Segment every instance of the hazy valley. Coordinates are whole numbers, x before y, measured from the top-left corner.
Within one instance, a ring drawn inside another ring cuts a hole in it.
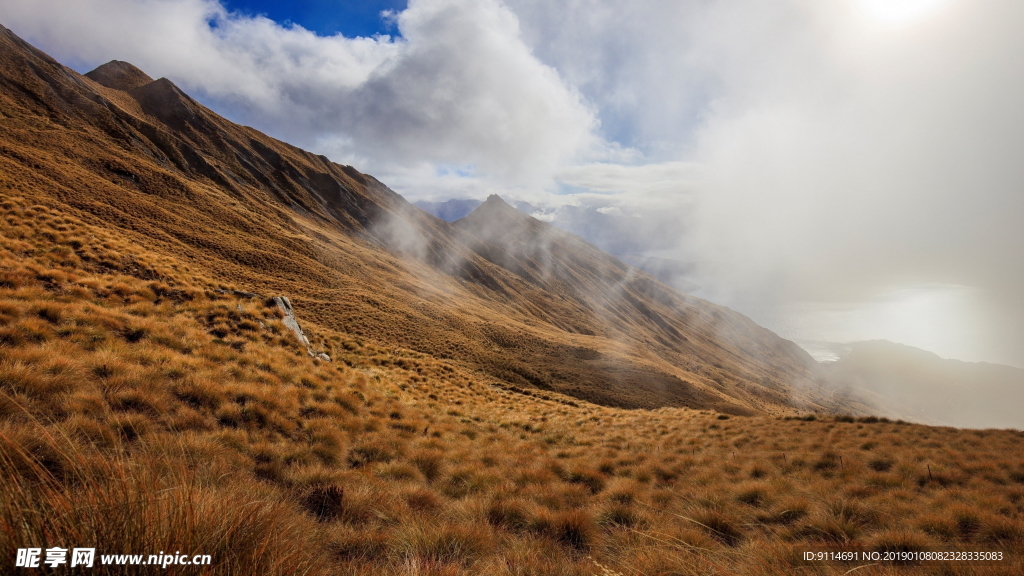
[[[876,413],[911,419],[932,424],[976,428],[1022,428],[1021,416],[1024,412],[1024,370],[996,364],[963,362],[945,359],[926,351],[885,341],[872,341],[850,344],[838,360],[823,364],[823,377],[838,390],[847,390],[868,402]]]

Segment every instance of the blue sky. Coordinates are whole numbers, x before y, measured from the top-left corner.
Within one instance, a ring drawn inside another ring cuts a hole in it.
[[[363,0],[359,1],[341,0],[223,0],[222,4],[230,10],[248,15],[262,15],[284,25],[291,23],[297,24],[322,36],[328,36],[340,33],[348,37],[370,37],[376,34],[397,35],[397,29],[380,17],[381,12],[386,10],[397,11],[405,10],[407,4],[407,0]]]

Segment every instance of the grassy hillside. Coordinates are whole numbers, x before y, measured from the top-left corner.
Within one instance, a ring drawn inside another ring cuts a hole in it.
[[[563,395],[502,386],[454,363],[407,350],[374,345],[299,317],[311,339],[335,361],[311,359],[264,297],[236,296],[228,286],[58,210],[8,196],[1,204],[0,366],[0,548],[94,545],[107,552],[151,554],[167,549],[213,555],[212,574],[791,574],[793,546],[854,542],[876,549],[911,549],[928,545],[996,547],[1016,554],[1018,564],[919,573],[1016,574],[1024,545],[1024,434],[1012,431],[969,431],[854,418],[735,417],[693,409],[625,410],[587,404]],[[856,566],[844,565],[815,572],[839,575]],[[894,569],[864,568],[860,574],[890,574]],[[149,573],[142,566],[109,573]],[[165,573],[196,573],[179,566]]]
[[[250,292],[286,294],[319,324],[378,342],[455,360],[510,385],[559,391],[609,406],[631,407],[688,406],[740,414],[835,410],[828,394],[814,385],[813,362],[802,350],[732,311],[674,291],[570,235],[545,235],[547,256],[563,259],[557,282],[538,274],[537,260],[525,267],[510,267],[479,246],[478,238],[414,207],[374,178],[225,120],[187,96],[166,79],[153,80],[127,63],[110,63],[84,77],[60,65],[4,29],[0,35],[0,191],[64,210],[180,263],[190,263],[211,277]],[[505,213],[506,221],[493,223],[526,234],[488,247],[501,253],[529,241],[540,221],[525,227]],[[591,266],[616,271],[591,286]]]

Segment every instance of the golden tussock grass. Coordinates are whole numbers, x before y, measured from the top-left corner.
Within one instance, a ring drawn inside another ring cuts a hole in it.
[[[738,417],[688,409],[620,410],[575,401],[553,392],[524,394],[501,385],[472,367],[303,322],[308,333],[335,361],[314,360],[283,325],[277,309],[262,299],[234,295],[235,287],[212,280],[57,211],[7,198],[0,223],[0,448],[0,548],[94,545],[105,552],[149,554],[168,549],[213,555],[210,574],[608,575],[791,574],[793,547],[826,544],[856,544],[879,550],[912,550],[927,546],[978,546],[1002,549],[1018,558],[1015,565],[921,569],[920,573],[1019,574],[1024,539],[1024,433],[1007,430],[964,430],[920,426],[874,418],[810,418]],[[857,565],[813,568],[811,574],[843,574]],[[898,569],[873,565],[854,574],[898,574]]]

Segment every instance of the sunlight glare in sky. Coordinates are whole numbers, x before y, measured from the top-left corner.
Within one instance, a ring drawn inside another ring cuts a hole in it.
[[[900,25],[909,24],[927,17],[935,13],[945,5],[949,3],[949,0],[857,0],[862,11],[873,20],[890,25]]]
[[[879,339],[884,339],[934,352],[942,357],[970,361],[999,361],[986,355],[984,344],[987,340],[985,326],[985,313],[979,303],[979,295],[974,288],[952,285],[924,285],[891,289],[866,302],[834,303],[806,302],[794,303],[786,306],[772,318],[766,318],[766,323],[782,335],[799,343],[832,342],[840,343]]]

